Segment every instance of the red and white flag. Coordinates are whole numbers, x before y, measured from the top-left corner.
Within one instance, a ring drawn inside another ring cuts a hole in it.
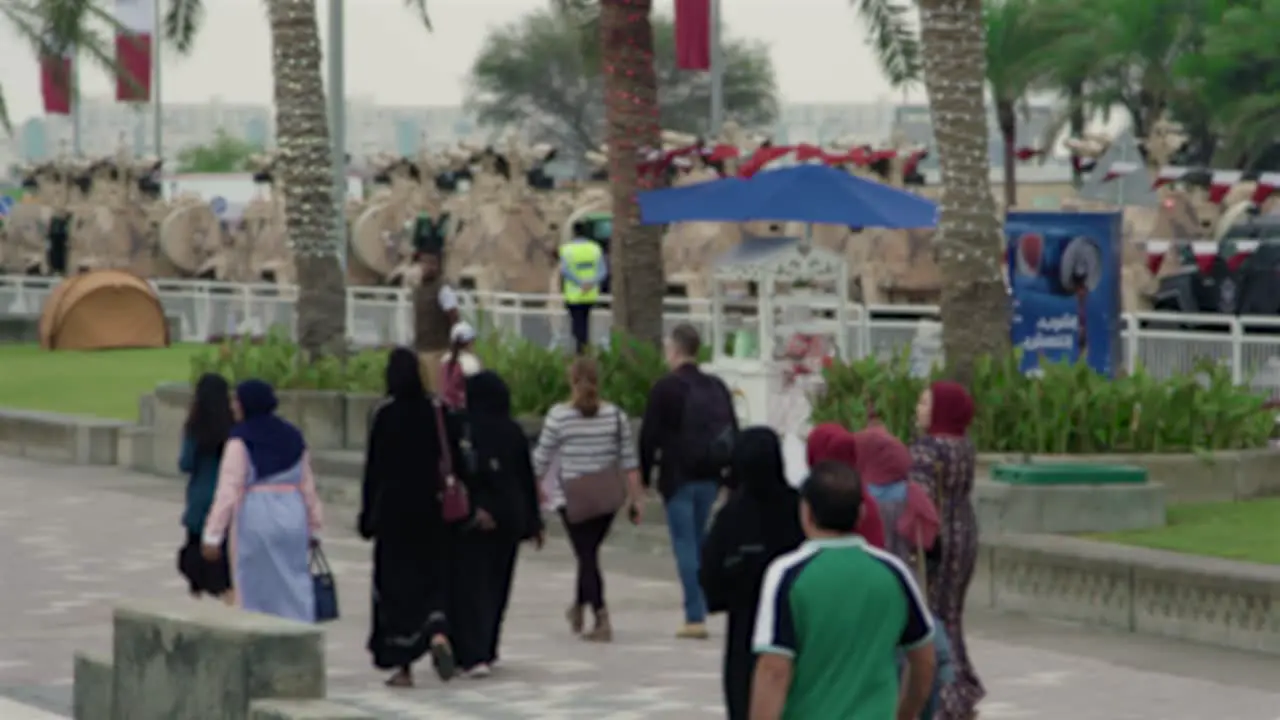
[[[1251,198],[1252,203],[1260,205],[1274,193],[1280,186],[1280,173],[1261,173],[1257,181],[1255,191]]]
[[[1211,203],[1218,204],[1222,202],[1230,191],[1232,187],[1242,179],[1244,172],[1232,170],[1214,170],[1211,175],[1209,190],[1209,199]]]
[[[706,71],[711,69],[712,16],[712,0],[675,0],[675,19],[674,17],[677,68],[685,70]]]
[[[1101,180],[1101,182],[1108,182],[1128,175],[1138,170],[1139,166],[1137,163],[1127,162],[1114,162],[1108,169]]]
[[[40,57],[41,89],[45,114],[69,115],[71,111],[74,78],[72,73],[74,52],[69,48],[59,54],[51,53],[44,54]]]
[[[156,16],[154,0],[116,0],[116,19],[120,26],[116,39],[116,62],[118,66],[116,96],[118,102],[149,102],[151,97],[151,86],[153,55],[153,40],[156,30]]]
[[[1174,166],[1169,166],[1161,169],[1152,185],[1152,189],[1156,189],[1163,186],[1177,181],[1186,176],[1190,169],[1189,168]]]

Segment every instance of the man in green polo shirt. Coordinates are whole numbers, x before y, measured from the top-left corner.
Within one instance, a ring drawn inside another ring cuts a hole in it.
[[[816,465],[802,488],[801,519],[808,541],[796,550],[773,561],[765,575],[754,633],[754,650],[759,655],[753,681],[750,720],[918,720],[928,698],[936,669],[931,615],[909,568],[894,556],[874,548],[848,529],[856,527],[862,511],[860,478],[843,463],[827,462]],[[897,660],[899,651],[906,651],[905,691],[900,692]]]

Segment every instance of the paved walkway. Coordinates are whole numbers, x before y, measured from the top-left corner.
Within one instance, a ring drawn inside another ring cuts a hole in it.
[[[336,511],[326,541],[340,585],[344,619],[327,628],[331,695],[389,720],[478,720],[588,718],[595,720],[687,720],[721,717],[719,681],[720,639],[702,643],[671,639],[678,616],[677,591],[669,559],[611,550],[606,560],[608,591],[619,632],[611,647],[572,641],[560,618],[573,579],[563,540],[553,538],[546,552],[524,554],[505,636],[502,664],[488,680],[460,679],[442,688],[425,672],[422,688],[396,692],[383,688],[363,649],[368,613],[368,548],[344,529],[351,526],[350,512]],[[177,524],[181,488],[177,483],[119,471],[49,466],[0,457],[0,717],[9,720],[48,720],[69,715],[72,655],[76,648],[106,651],[110,644],[110,607],[113,601],[134,597],[172,596],[174,602],[190,602],[173,566],[181,531]],[[990,694],[982,709],[983,720],[1200,720],[1227,715],[1233,720],[1280,720],[1279,660],[1071,627],[977,615],[971,642]],[[15,702],[37,714],[24,715]]]

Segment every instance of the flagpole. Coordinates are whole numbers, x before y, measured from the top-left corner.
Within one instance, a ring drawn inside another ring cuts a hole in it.
[[[160,24],[161,12],[161,0],[154,0],[154,16],[155,20],[151,34],[152,71],[153,75],[151,86],[152,96],[153,128],[153,139],[155,155],[158,160],[164,160],[163,141],[163,115],[161,58],[162,32]]]
[[[334,233],[338,243],[340,265],[345,271],[347,256],[347,230],[344,212],[347,189],[345,135],[345,107],[344,8],[345,0],[329,0],[328,74],[329,108],[329,119],[331,138],[331,158],[333,175]]]
[[[721,42],[721,5],[720,0],[710,0],[711,21],[710,26],[710,126],[708,135],[713,136],[719,134],[724,124],[723,91],[724,59]]]

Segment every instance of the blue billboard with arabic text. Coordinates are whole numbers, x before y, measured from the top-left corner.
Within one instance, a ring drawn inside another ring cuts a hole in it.
[[[1053,362],[1075,362],[1082,357],[1095,371],[1111,377],[1122,367],[1121,308],[1122,219],[1120,213],[1030,212],[1010,212],[1006,219],[1006,253],[1012,300],[1011,338],[1014,346],[1023,350],[1023,371],[1034,371],[1043,359]]]

